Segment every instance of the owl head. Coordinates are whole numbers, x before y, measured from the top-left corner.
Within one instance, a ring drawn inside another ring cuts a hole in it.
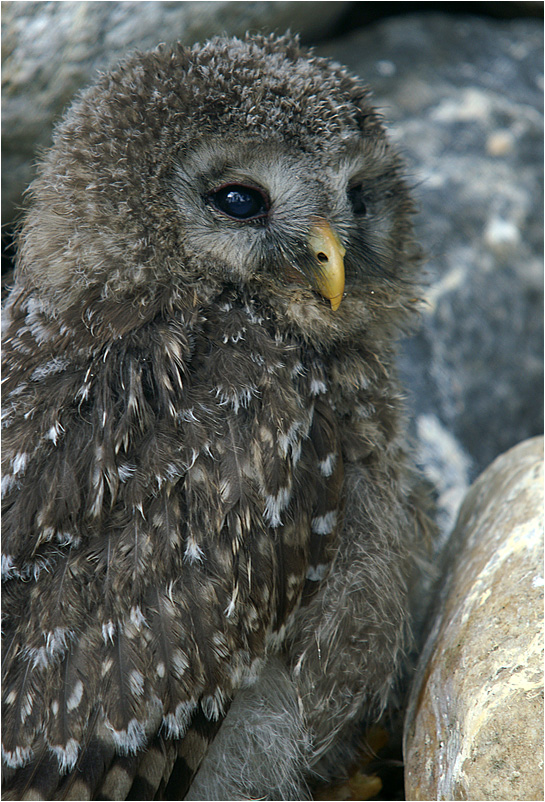
[[[368,101],[368,91],[340,65],[305,52],[292,37],[248,37],[244,40],[219,38],[192,48],[162,46],[150,53],[134,55],[79,96],[56,130],[55,140],[31,189],[31,207],[20,238],[18,281],[36,290],[42,306],[56,316],[70,315],[72,320],[108,319],[109,329],[118,333],[138,323],[174,293],[180,304],[194,307],[230,286],[259,300],[289,325],[310,336],[332,337],[346,335],[374,309],[406,305],[415,256],[411,240],[410,203],[399,160],[387,139],[379,117]]]

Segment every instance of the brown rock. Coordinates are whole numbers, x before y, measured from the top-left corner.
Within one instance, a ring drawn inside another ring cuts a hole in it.
[[[471,488],[463,504],[449,547],[442,592],[437,613],[419,666],[407,714],[405,734],[406,799],[415,800],[543,800],[543,438],[533,438],[518,445],[494,461]]]

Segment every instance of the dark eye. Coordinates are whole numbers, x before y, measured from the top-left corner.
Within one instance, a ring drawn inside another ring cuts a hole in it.
[[[207,201],[224,214],[234,219],[241,220],[250,220],[263,217],[267,214],[270,205],[267,197],[264,192],[256,188],[237,184],[228,184],[217,189],[208,194]]]
[[[347,193],[354,213],[359,216],[364,216],[367,212],[367,206],[365,197],[364,196],[363,187],[362,184],[349,188]]]

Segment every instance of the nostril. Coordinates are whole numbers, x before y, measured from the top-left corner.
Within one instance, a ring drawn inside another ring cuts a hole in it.
[[[321,252],[320,252],[316,254],[318,260],[323,263],[328,261],[328,257],[325,253]]]

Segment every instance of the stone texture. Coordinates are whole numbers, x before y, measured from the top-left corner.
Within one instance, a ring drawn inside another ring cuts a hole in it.
[[[542,193],[543,157],[543,29],[540,20],[499,21],[467,16],[415,14],[385,20],[319,49],[345,63],[373,87],[376,104],[382,109],[393,137],[406,156],[418,205],[417,234],[426,251],[428,279],[423,324],[417,336],[404,345],[404,384],[409,387],[422,465],[438,491],[444,532],[448,532],[469,482],[499,454],[519,441],[543,432],[543,271],[542,258],[543,216]]]
[[[523,442],[496,460],[480,477],[468,492],[446,554],[437,611],[417,672],[406,717],[405,742],[406,799],[417,800],[543,800],[543,438],[536,438]]]
[[[2,2],[3,193],[2,222],[11,221],[22,192],[32,178],[32,164],[37,148],[49,145],[53,124],[78,90],[94,80],[97,69],[103,70],[132,50],[153,48],[160,42],[180,41],[191,44],[218,34],[243,35],[248,30],[284,32],[288,27],[311,41],[329,32],[350,3],[344,2],[301,3],[297,2],[72,2]]]

